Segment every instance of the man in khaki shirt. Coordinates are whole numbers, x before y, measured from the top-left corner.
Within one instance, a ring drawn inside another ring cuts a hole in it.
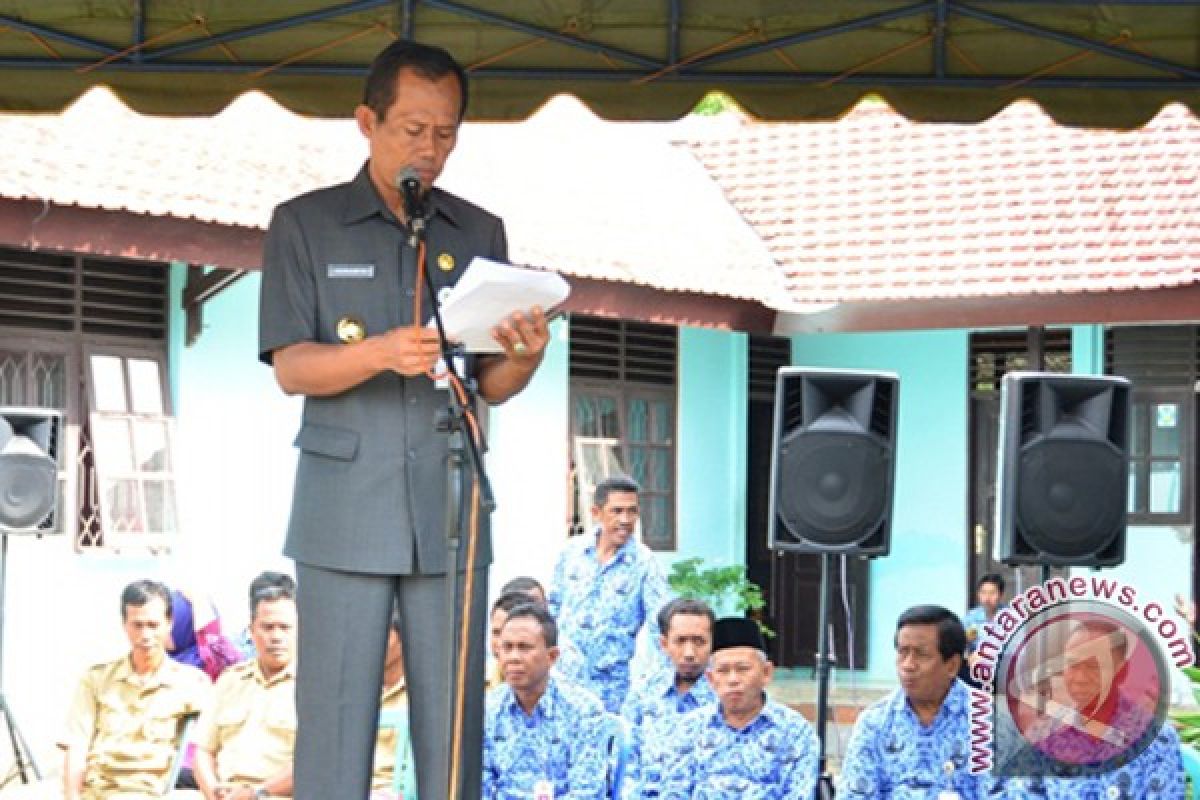
[[[65,734],[59,746],[64,752],[63,790],[65,800],[128,800],[163,797],[173,758],[179,749],[179,735],[184,717],[205,710],[211,698],[211,681],[202,671],[167,658],[164,644],[171,625],[170,591],[161,583],[145,580],[127,585],[121,596],[123,625],[131,646],[131,654],[116,661],[93,666],[83,676],[69,712]]]
[[[262,797],[286,797],[292,794],[292,767],[296,725],[294,660],[297,618],[293,580],[276,572],[273,581],[265,573],[252,583],[250,632],[258,657],[225,670],[217,682],[215,704],[199,719],[194,773],[205,800],[251,800]]]
[[[405,710],[408,702],[406,687],[404,661],[400,633],[400,616],[393,610],[390,625],[385,658],[381,704],[381,712],[393,712]],[[408,737],[407,726],[400,730],[380,725],[377,735],[372,778],[372,800],[389,800],[396,796],[393,791],[398,736]],[[412,758],[411,745],[405,748],[406,759]]]

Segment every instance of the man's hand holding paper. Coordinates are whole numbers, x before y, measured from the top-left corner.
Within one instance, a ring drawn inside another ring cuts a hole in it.
[[[544,311],[563,303],[569,292],[569,286],[561,276],[552,272],[516,267],[478,257],[473,260],[459,281],[439,298],[441,313],[447,336],[452,340],[461,343],[468,353],[505,353],[509,358],[526,356],[519,344],[528,350],[539,344],[544,348],[547,335]]]

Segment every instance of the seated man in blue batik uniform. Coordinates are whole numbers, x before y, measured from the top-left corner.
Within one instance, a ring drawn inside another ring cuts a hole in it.
[[[631,737],[625,776],[627,799],[657,797],[662,775],[663,757],[675,740],[677,725],[682,714],[716,704],[717,697],[705,675],[712,649],[715,615],[707,604],[698,599],[680,598],[669,602],[658,614],[659,629],[663,631],[662,644],[672,663],[672,668],[663,669],[649,681],[631,690],[621,713],[629,724]]]
[[[965,630],[957,616],[943,607],[924,605],[911,608],[899,616],[895,638],[896,666],[901,687],[860,714],[851,736],[838,783],[838,800],[888,800],[892,798],[938,798],[943,791],[950,797],[973,800],[990,796],[993,782],[988,775],[975,776],[968,773],[970,749],[969,726],[970,697],[968,687],[957,678],[966,646]]]
[[[1043,717],[1031,724],[1023,737],[1035,744],[1030,750],[1033,759],[1023,769],[1034,777],[1010,779],[1009,798],[1048,798],[1052,800],[1127,798],[1141,800],[1183,800],[1186,791],[1177,731],[1168,723],[1160,726],[1152,713],[1122,691],[1128,664],[1127,636],[1118,624],[1104,620],[1090,620],[1075,627],[1064,644],[1062,680],[1067,696],[1062,708],[1047,708]],[[1058,705],[1051,699],[1042,702]]]
[[[630,686],[630,667],[639,631],[645,626],[655,628],[656,615],[673,595],[653,553],[633,536],[639,516],[639,485],[628,477],[614,477],[603,480],[595,489],[592,515],[599,523],[599,531],[574,538],[557,560],[547,604],[564,637],[580,649],[588,665],[583,685],[598,694],[608,711],[619,714]],[[658,630],[654,629],[656,656],[662,657],[657,648]]]
[[[665,776],[658,796],[672,800],[735,798],[739,800],[811,800],[817,780],[818,740],[812,727],[800,714],[768,698],[765,691],[773,672],[757,622],[743,618],[724,618],[716,622],[708,677],[718,697],[718,704],[684,714],[675,729],[674,744],[665,762]]]
[[[526,800],[545,796],[557,800],[600,800],[606,792],[607,727],[604,709],[593,694],[552,677],[551,670],[558,655],[556,623],[541,605],[527,604],[512,609],[500,632],[500,657],[505,683],[488,693],[484,725],[483,782],[482,800]]]

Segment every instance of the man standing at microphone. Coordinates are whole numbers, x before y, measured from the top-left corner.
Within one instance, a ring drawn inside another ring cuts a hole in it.
[[[447,564],[445,523],[448,435],[437,430],[437,418],[448,406],[447,394],[430,376],[440,354],[437,334],[425,326],[434,300],[418,277],[418,250],[409,238],[414,226],[400,186],[403,175],[419,177],[423,214],[425,267],[436,291],[456,283],[473,256],[506,259],[506,237],[499,218],[433,186],[454,146],[467,102],[466,73],[446,51],[400,39],[381,52],[372,64],[355,118],[369,146],[369,159],[353,181],[300,196],[277,207],[266,237],[260,310],[260,358],[271,367],[282,390],[307,398],[296,444],[300,451],[285,553],[297,561],[299,626],[295,799],[365,798],[369,792],[385,646],[393,601],[401,617],[418,788],[422,800],[446,800],[449,747],[450,642],[446,638],[445,571],[473,569],[472,647],[468,661],[462,773],[465,799],[479,794],[487,566],[492,555],[483,513],[475,563]],[[525,388],[541,361],[548,339],[546,318],[538,308],[507,318],[493,332],[504,353],[467,362],[483,400],[495,405]]]

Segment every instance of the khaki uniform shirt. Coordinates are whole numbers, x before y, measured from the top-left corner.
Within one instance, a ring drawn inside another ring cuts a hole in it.
[[[157,672],[141,676],[132,669],[130,656],[91,667],[82,678],[68,714],[65,734],[58,746],[87,753],[82,797],[86,800],[112,800],[116,798],[161,797],[173,758],[178,750],[178,734],[183,716],[203,711],[211,701],[212,685],[207,675],[196,668],[178,663],[165,656]]]
[[[372,783],[372,791],[388,790],[392,788],[396,763],[396,752],[398,736],[408,736],[408,731],[398,731],[392,727],[380,727],[377,734]],[[397,711],[403,709],[407,704],[406,681],[402,678],[396,685],[384,690],[381,702],[381,711]]]
[[[268,680],[264,676],[256,658],[227,668],[218,679],[213,707],[201,716],[196,735],[197,745],[215,756],[217,780],[222,783],[258,785],[290,766],[293,758],[296,726],[294,662]]]

